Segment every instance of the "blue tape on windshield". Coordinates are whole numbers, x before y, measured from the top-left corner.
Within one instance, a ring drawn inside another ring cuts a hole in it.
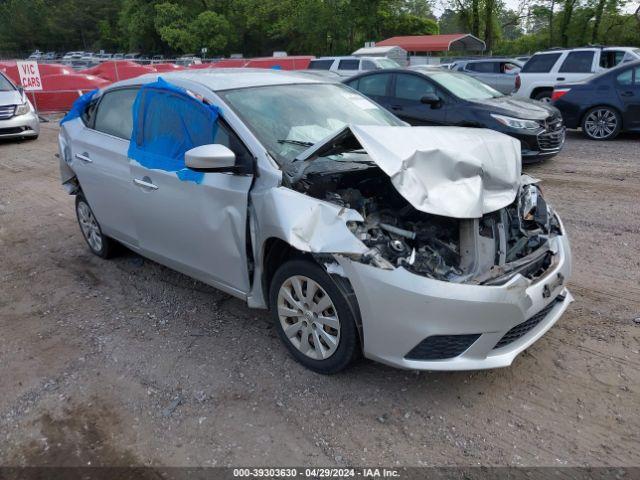
[[[71,108],[67,114],[60,120],[59,124],[61,125],[66,122],[80,117],[84,112],[88,104],[90,103],[94,96],[100,89],[96,89],[82,95],[75,100]]]
[[[198,146],[214,143],[217,128],[218,108],[204,103],[190,95],[186,90],[159,78],[156,82],[143,85],[140,89],[133,104],[133,130],[128,152],[129,158],[134,159],[146,168],[174,172],[180,180],[201,183],[205,174],[186,168],[184,158],[186,151]]]

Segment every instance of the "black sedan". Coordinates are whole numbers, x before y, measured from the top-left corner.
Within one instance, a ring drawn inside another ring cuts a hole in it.
[[[610,140],[614,138],[622,131],[640,131],[640,61],[623,64],[579,82],[560,84],[555,87],[552,96],[553,103],[562,113],[567,128],[576,129],[581,126],[584,136],[596,140]]]
[[[504,95],[485,84],[467,75],[442,69],[427,68],[418,70],[391,69],[368,72],[345,80],[346,84],[366,95],[412,125],[441,125],[489,128],[509,135],[521,141],[523,162],[534,161],[556,155],[564,144],[565,130],[560,112],[552,106],[528,99],[518,99]]]

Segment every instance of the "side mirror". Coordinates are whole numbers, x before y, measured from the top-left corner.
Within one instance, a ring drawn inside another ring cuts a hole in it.
[[[438,108],[440,107],[442,102],[439,96],[434,93],[429,93],[420,98],[420,102],[431,106],[431,108]]]
[[[185,163],[188,168],[198,171],[209,172],[236,172],[236,156],[230,149],[223,145],[219,144],[204,145],[188,150],[185,154]]]

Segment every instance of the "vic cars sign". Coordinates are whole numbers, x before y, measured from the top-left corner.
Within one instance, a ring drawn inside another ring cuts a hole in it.
[[[43,88],[38,66],[37,62],[33,61],[17,61],[16,64],[18,69],[21,85],[25,91],[41,91]]]

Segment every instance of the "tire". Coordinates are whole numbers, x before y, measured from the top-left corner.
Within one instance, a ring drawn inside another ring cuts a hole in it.
[[[115,244],[113,240],[103,234],[101,229],[86,199],[82,194],[78,194],[75,201],[76,215],[80,229],[87,244],[92,253],[102,258],[107,259],[113,255],[115,248]]]
[[[544,103],[550,103],[551,101],[552,91],[550,90],[545,90],[536,94],[533,98]]]
[[[353,297],[349,284],[339,285],[318,265],[305,259],[295,259],[285,263],[276,272],[271,282],[269,299],[274,323],[281,339],[293,357],[308,369],[321,374],[332,374],[342,371],[358,358],[360,354],[359,338],[356,323],[357,308],[352,308],[348,298]],[[306,296],[311,293],[308,288],[313,288],[314,292],[310,299]]]
[[[618,111],[611,107],[605,106],[598,106],[590,109],[584,116],[581,124],[583,135],[590,139],[600,141],[611,140],[617,137],[621,130],[622,124],[622,119]]]

